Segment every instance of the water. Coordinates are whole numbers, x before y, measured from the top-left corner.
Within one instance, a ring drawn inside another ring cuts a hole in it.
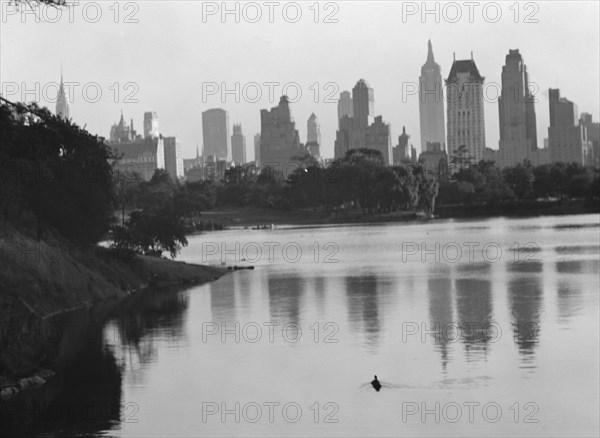
[[[271,231],[231,230],[192,237],[179,259],[191,262],[220,264],[223,256],[228,264],[251,265],[248,261],[235,261],[235,256],[256,259],[253,271],[235,271],[215,282],[183,291],[155,292],[122,307],[104,327],[101,340],[65,363],[73,372],[37,393],[69,408],[48,415],[46,402],[27,431],[42,433],[71,432],[125,436],[537,436],[599,436],[599,216],[598,215],[309,228],[284,228]],[[376,393],[369,383],[376,373],[384,388]],[[420,253],[421,243],[430,252]]]

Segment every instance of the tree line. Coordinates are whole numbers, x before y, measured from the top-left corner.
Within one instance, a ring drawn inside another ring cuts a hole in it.
[[[2,175],[0,219],[9,221],[41,239],[47,229],[55,230],[74,243],[95,243],[109,237],[116,249],[151,255],[159,255],[166,251],[173,257],[187,244],[186,235],[197,230],[213,229],[219,225],[202,222],[201,213],[221,206],[254,207],[284,210],[311,210],[337,215],[344,212],[354,212],[367,216],[403,211],[432,216],[438,205],[472,206],[477,205],[496,206],[511,202],[543,202],[547,200],[587,199],[596,202],[600,199],[599,171],[576,164],[556,163],[538,166],[525,162],[502,169],[487,160],[473,164],[459,149],[452,155],[447,178],[437,181],[422,163],[408,163],[398,166],[387,166],[378,150],[352,149],[326,167],[309,155],[298,158],[295,170],[288,175],[269,167],[257,171],[245,166],[229,170],[222,181],[181,182],[171,180],[166,170],[157,170],[151,181],[145,182],[135,173],[125,174],[116,170],[112,165],[118,158],[104,140],[34,104],[15,104],[0,98],[0,127]]]

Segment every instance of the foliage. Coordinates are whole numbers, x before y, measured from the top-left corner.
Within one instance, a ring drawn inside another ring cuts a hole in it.
[[[0,158],[3,168],[1,193],[3,202],[0,211],[2,216],[18,222],[24,212],[31,212],[37,223],[37,237],[41,238],[44,228],[49,225],[71,240],[84,243],[95,243],[105,234],[111,222],[114,202],[113,176],[109,161],[114,158],[111,151],[100,137],[95,136],[71,122],[52,115],[46,108],[40,108],[35,104],[14,104],[2,98],[0,106],[0,131],[1,145]]]

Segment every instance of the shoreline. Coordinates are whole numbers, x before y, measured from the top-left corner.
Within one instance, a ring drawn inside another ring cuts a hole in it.
[[[473,205],[475,206],[446,205],[436,207],[434,217],[430,218],[420,213],[403,211],[386,214],[363,215],[356,211],[340,213],[336,216],[323,212],[317,212],[302,210],[289,211],[265,209],[253,207],[231,207],[203,212],[201,217],[224,226],[223,230],[234,230],[247,229],[253,231],[269,230],[272,223],[276,228],[295,229],[330,226],[372,225],[390,223],[424,223],[437,220],[459,219],[463,220],[468,219],[478,220],[504,217],[509,218],[523,218],[588,214],[600,214],[600,204],[581,201],[549,201],[547,202],[523,203],[517,202],[495,206]],[[200,231],[189,234],[193,236],[205,233],[208,231]]]
[[[1,233],[0,242],[6,250],[0,272],[0,281],[3,285],[3,292],[0,296],[0,305],[3,309],[0,319],[3,348],[0,357],[2,368],[0,372],[0,396],[3,401],[9,400],[22,391],[37,388],[53,378],[60,370],[56,363],[61,339],[57,339],[56,331],[60,321],[77,312],[96,314],[97,322],[105,322],[113,310],[128,299],[157,291],[202,284],[218,279],[229,272],[225,267],[192,264],[180,261],[138,255],[134,256],[121,254],[96,245],[87,246],[93,253],[76,254],[72,247],[57,248],[67,243],[48,236],[48,241],[39,241],[13,230]],[[59,330],[60,336],[65,335]]]

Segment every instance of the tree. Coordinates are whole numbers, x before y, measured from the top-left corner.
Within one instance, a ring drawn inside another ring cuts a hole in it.
[[[115,197],[112,170],[109,162],[115,158],[111,150],[100,137],[93,135],[71,122],[51,114],[47,109],[35,105],[14,104],[0,97],[0,134],[2,141],[1,159],[6,171],[2,186],[2,195],[10,197],[16,203],[0,210],[3,215],[7,215],[14,221],[18,221],[22,212],[31,212],[37,222],[37,236],[41,238],[44,228],[50,226],[72,241],[84,243],[95,243],[104,236],[111,223]]]

